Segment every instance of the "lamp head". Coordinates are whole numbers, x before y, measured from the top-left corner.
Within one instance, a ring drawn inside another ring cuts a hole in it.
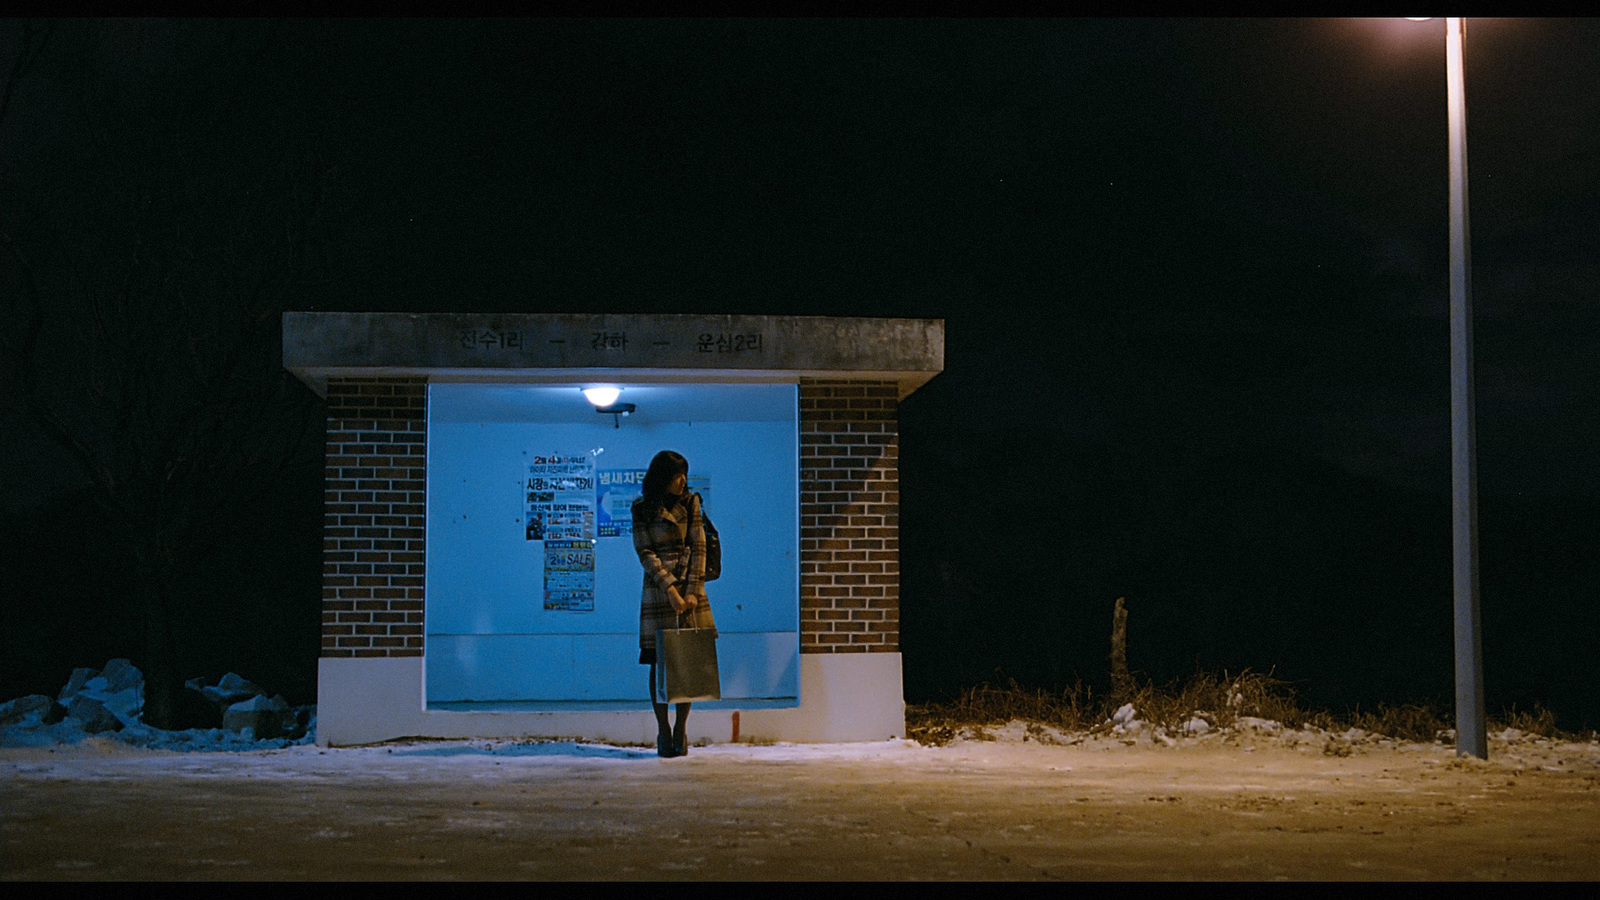
[[[612,386],[598,386],[581,390],[587,400],[597,408],[609,407],[615,404],[620,394],[620,389]]]

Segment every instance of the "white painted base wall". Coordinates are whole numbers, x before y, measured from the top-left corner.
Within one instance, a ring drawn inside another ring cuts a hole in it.
[[[407,737],[452,738],[574,738],[654,745],[656,729],[652,712],[471,712],[423,709],[423,657],[326,658],[320,659],[316,740],[321,746],[347,746]],[[875,741],[905,736],[905,725],[901,657],[899,653],[800,654],[800,707],[739,711],[739,739],[809,742]],[[733,738],[733,710],[698,710],[689,717],[690,742],[727,742]]]

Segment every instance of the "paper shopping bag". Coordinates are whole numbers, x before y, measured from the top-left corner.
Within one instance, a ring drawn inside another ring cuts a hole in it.
[[[711,628],[658,629],[656,636],[657,655],[655,701],[659,703],[674,703],[721,699],[720,680],[716,650],[716,630]]]

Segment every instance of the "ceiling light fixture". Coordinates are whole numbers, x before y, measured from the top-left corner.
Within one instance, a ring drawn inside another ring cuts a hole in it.
[[[613,414],[614,418],[614,424],[616,428],[620,428],[620,417],[634,413],[636,408],[634,404],[616,402],[622,389],[612,386],[598,386],[581,390],[585,397],[591,404],[595,406],[596,412]]]

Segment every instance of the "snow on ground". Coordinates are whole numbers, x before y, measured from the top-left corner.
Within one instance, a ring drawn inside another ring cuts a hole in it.
[[[1600,837],[1592,826],[1600,787],[1600,742],[1564,742],[1503,731],[1490,736],[1490,760],[1458,759],[1447,744],[1400,742],[1352,731],[1333,734],[1256,720],[1163,741],[1153,727],[1072,734],[1025,722],[968,730],[939,748],[904,740],[841,744],[744,743],[697,746],[683,759],[660,760],[652,748],[565,740],[408,740],[343,749],[307,745],[201,753],[128,743],[118,731],[0,749],[0,880],[513,879],[739,880],[1506,879],[1600,878]]]
[[[131,762],[157,770],[202,771],[209,764],[193,761],[192,753],[229,753],[216,767],[236,773],[249,770],[253,777],[302,777],[305,765],[317,769],[319,759],[357,766],[401,761],[419,774],[433,768],[459,772],[462,764],[499,764],[506,761],[629,763],[657,757],[654,748],[568,740],[408,740],[348,748],[319,748],[306,738],[293,742],[282,739],[256,741],[248,735],[219,729],[166,732],[140,725],[112,734],[88,735],[68,720],[49,726],[8,726],[0,731],[0,762],[23,767],[52,760],[116,759],[121,772]],[[1247,754],[1267,750],[1290,750],[1312,756],[1342,757],[1385,751],[1445,760],[1455,760],[1454,745],[1396,740],[1355,729],[1331,733],[1314,728],[1290,729],[1270,720],[1242,720],[1232,728],[1176,738],[1146,734],[1067,732],[1019,719],[999,726],[964,729],[958,738],[941,747],[928,747],[911,740],[829,744],[762,743],[714,744],[692,748],[693,758],[724,762],[803,763],[809,761],[891,761],[909,763],[959,757],[965,764],[1004,763],[1027,757],[1031,749],[1062,747],[1105,753],[1139,750],[1203,751],[1226,750]],[[1600,740],[1566,741],[1526,734],[1510,728],[1491,734],[1489,761],[1465,760],[1466,764],[1600,775]]]
[[[1067,733],[1050,726],[1015,720],[1000,726],[962,728],[958,738],[947,746],[970,753],[986,744],[1003,745],[1028,744],[1071,747],[1109,752],[1127,748],[1235,750],[1246,754],[1268,749],[1293,750],[1303,754],[1342,757],[1387,750],[1452,760],[1456,756],[1451,733],[1444,736],[1450,743],[1400,740],[1354,728],[1340,731],[1328,731],[1308,725],[1300,729],[1288,728],[1275,721],[1242,716],[1231,727],[1172,735],[1128,717],[1109,729]],[[1527,734],[1511,727],[1489,734],[1489,763],[1517,769],[1535,767],[1554,772],[1565,771],[1600,775],[1600,737],[1585,741],[1568,741]],[[1128,723],[1146,727],[1127,728]]]
[[[101,670],[78,668],[56,697],[30,696],[0,704],[0,751],[36,748],[58,758],[79,755],[94,757],[140,755],[135,751],[256,753],[302,748],[305,752],[327,755],[314,747],[315,706],[292,711],[278,698],[269,699],[258,686],[230,672],[213,686],[194,679],[188,686],[215,704],[230,727],[166,731],[142,722],[143,675],[125,659],[113,659]],[[1271,747],[1341,757],[1379,749],[1447,756],[1454,752],[1447,744],[1406,742],[1352,728],[1330,732],[1309,725],[1297,730],[1267,719],[1239,715],[1227,729],[1214,726],[1212,715],[1199,711],[1174,733],[1140,719],[1134,705],[1126,704],[1097,729],[1068,733],[1047,725],[1016,720],[999,726],[961,728],[948,747],[970,758],[981,758],[986,744],[994,749],[1027,744],[1106,750],[1128,747],[1167,748],[1228,748],[1249,752]],[[402,759],[539,758],[631,761],[654,755],[652,749],[564,741],[437,741],[398,745]],[[1600,769],[1600,740],[1565,742],[1508,729],[1490,735],[1491,759],[1503,758],[1515,766],[1536,765],[1552,771],[1592,771]],[[737,745],[740,753],[771,761],[866,758],[919,753],[927,749],[910,740],[884,743]],[[240,723],[270,721],[274,732],[290,731],[288,736],[256,737],[256,728]],[[397,744],[377,750],[356,748],[338,751],[347,756],[374,752],[393,757]],[[713,745],[702,750],[714,758],[728,749]]]

